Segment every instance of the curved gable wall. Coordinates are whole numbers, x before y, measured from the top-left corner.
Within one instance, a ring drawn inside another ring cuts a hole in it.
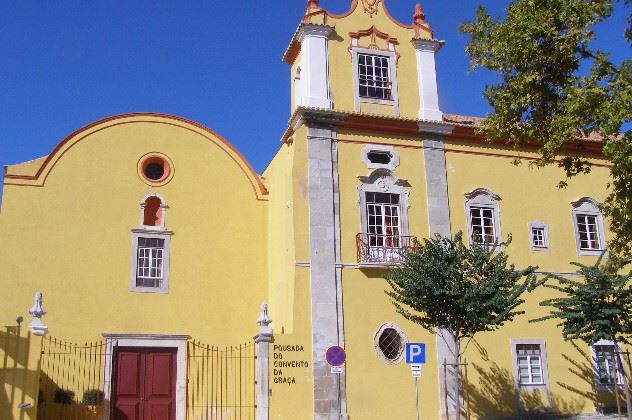
[[[236,151],[210,130],[176,118],[143,114],[119,117],[96,123],[71,136],[59,145],[35,174],[19,177],[7,175],[0,230],[3,246],[0,250],[0,266],[4,267],[3,275],[15,291],[6,313],[22,313],[24,302],[31,302],[34,291],[44,291],[49,324],[57,326],[55,335],[78,338],[106,331],[93,331],[93,326],[116,332],[161,331],[185,332],[199,335],[214,331],[219,341],[232,342],[251,335],[260,304],[267,297],[267,192],[258,177]],[[140,201],[150,193],[158,193],[166,202],[165,227],[172,232],[168,294],[138,294],[130,291],[132,231],[141,225]],[[159,152],[169,157],[174,166],[174,176],[165,186],[149,186],[138,177],[137,169],[138,159],[149,152]],[[66,302],[74,302],[71,309]]]

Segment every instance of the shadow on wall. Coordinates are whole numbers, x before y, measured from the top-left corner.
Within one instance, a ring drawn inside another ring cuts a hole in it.
[[[587,385],[583,388],[579,389],[558,381],[557,384],[572,393],[583,399],[593,401],[595,406],[599,411],[610,412],[616,412],[616,398],[613,386],[603,386],[597,387],[595,377],[594,364],[589,350],[580,348],[575,342],[571,342],[577,353],[576,358],[573,358],[567,354],[562,354],[562,357],[569,363],[569,371]],[[625,401],[624,390],[620,389],[619,396],[622,409],[625,410]]]
[[[36,341],[28,328],[13,326],[0,329],[0,418],[27,419],[34,419],[36,415],[36,406],[39,376],[39,348],[33,348]],[[20,404],[25,405],[24,409],[19,408]]]
[[[585,397],[565,399],[558,395],[551,394],[549,404],[549,396],[544,392],[534,391],[517,393],[513,372],[491,361],[487,352],[478,344],[474,343],[483,359],[485,365],[471,364],[471,368],[475,371],[478,377],[478,383],[464,382],[464,393],[471,418],[480,419],[532,419],[545,418],[549,419],[569,415],[575,415],[583,412],[585,405]]]
[[[40,382],[40,387],[38,407],[38,415],[37,420],[76,419],[87,420],[98,420],[102,418],[102,412],[104,404],[103,392],[97,389],[89,390],[82,392],[76,392],[70,389],[75,384],[61,384],[54,381],[42,371]]]

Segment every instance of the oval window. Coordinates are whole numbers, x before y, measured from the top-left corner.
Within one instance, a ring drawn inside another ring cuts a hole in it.
[[[138,172],[142,180],[146,183],[153,186],[158,186],[166,184],[173,177],[173,166],[170,161],[165,155],[157,153],[151,153],[142,157],[139,162]]]
[[[375,337],[375,347],[379,357],[384,361],[391,364],[399,363],[402,359],[406,338],[400,328],[392,324],[384,324],[378,331]]]

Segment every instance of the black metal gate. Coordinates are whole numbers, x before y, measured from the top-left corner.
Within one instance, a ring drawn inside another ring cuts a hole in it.
[[[105,378],[105,363],[113,346],[106,340],[87,343],[80,345],[49,337],[43,339],[42,346],[40,388],[38,400],[38,419],[45,420],[101,420],[106,401],[103,393]]]
[[[208,345],[195,341],[189,341],[188,350],[187,420],[196,420],[255,419],[255,345],[251,342],[236,346],[217,347]]]

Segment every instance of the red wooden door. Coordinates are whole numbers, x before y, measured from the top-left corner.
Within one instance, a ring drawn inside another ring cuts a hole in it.
[[[176,349],[154,348],[128,348],[122,347],[117,350],[115,362],[115,373],[113,395],[113,420],[175,420]]]

